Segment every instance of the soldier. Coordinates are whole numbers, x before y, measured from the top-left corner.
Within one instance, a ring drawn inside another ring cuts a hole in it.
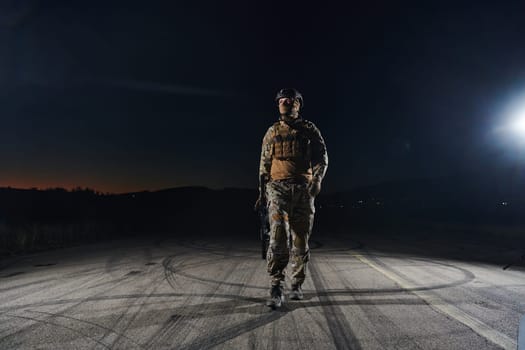
[[[314,201],[321,188],[321,184],[327,170],[328,160],[325,143],[318,128],[311,122],[301,118],[298,111],[304,106],[302,95],[294,88],[287,88],[279,91],[275,99],[278,105],[280,120],[271,125],[263,138],[259,174],[259,197],[255,205],[256,210],[261,205],[267,205],[270,227],[270,240],[267,255],[267,268],[271,281],[270,298],[267,303],[270,308],[280,307],[284,300],[283,288],[285,277],[285,271],[291,255],[291,286],[290,299],[300,300],[304,297],[301,287],[305,279],[307,265],[310,255],[308,241],[312,231],[315,210]]]

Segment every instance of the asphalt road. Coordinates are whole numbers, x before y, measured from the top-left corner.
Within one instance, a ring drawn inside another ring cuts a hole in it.
[[[441,245],[430,240],[417,242],[400,239],[371,239],[363,235],[323,237],[319,234],[311,240],[312,258],[304,287],[305,297],[303,301],[288,301],[281,310],[272,311],[264,305],[269,291],[265,263],[260,256],[258,241],[249,239],[199,238],[157,238],[117,241],[34,254],[2,261],[0,271],[0,349],[11,349],[287,349],[516,349],[519,319],[525,312],[525,269],[515,265],[503,271],[501,263],[490,262],[491,257],[512,256],[516,251]]]

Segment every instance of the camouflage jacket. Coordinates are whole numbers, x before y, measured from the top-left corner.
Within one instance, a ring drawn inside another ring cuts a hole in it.
[[[270,126],[263,137],[259,171],[259,184],[261,190],[268,181],[277,179],[302,177],[309,181],[322,181],[325,175],[328,164],[328,159],[326,146],[323,138],[318,128],[310,121],[299,118],[292,123],[287,123],[283,121],[279,121]]]

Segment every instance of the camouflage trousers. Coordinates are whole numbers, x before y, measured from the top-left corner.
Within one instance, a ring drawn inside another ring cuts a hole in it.
[[[302,284],[305,279],[310,254],[308,242],[312,231],[315,211],[314,202],[315,198],[310,195],[307,188],[307,184],[300,184],[274,181],[270,181],[266,187],[266,194],[270,227],[270,240],[267,255],[267,268],[270,275],[272,285],[277,285],[283,283],[285,279],[285,270],[291,257],[290,277],[292,284]]]

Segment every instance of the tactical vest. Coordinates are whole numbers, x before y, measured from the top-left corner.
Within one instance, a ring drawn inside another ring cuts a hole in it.
[[[302,159],[306,160],[310,160],[310,140],[308,136],[307,129],[303,122],[290,126],[282,126],[280,122],[276,122],[273,126],[274,132],[274,136],[271,141],[272,147],[272,156],[277,159],[282,160]]]

